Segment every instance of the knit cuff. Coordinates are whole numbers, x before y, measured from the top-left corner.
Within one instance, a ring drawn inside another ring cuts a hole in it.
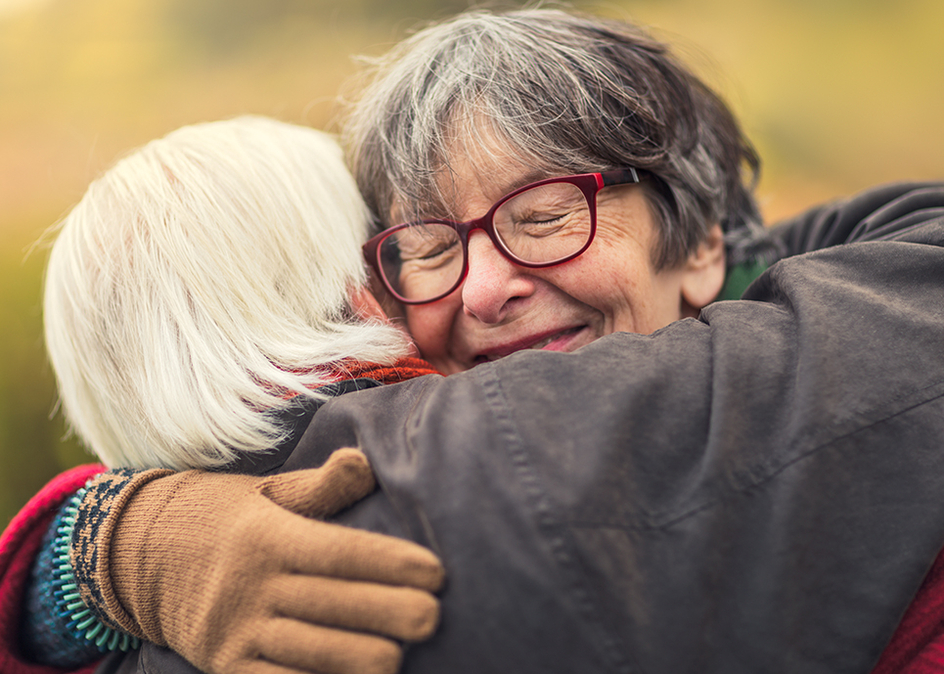
[[[74,574],[76,588],[85,604],[105,627],[122,631],[138,638],[143,638],[143,634],[136,622],[124,609],[114,589],[110,576],[110,553],[113,535],[124,508],[138,490],[149,482],[174,472],[162,469],[143,470],[123,469],[113,469],[92,479],[86,489],[86,493],[77,508],[71,540],[70,559]]]
[[[85,487],[69,498],[57,517],[49,557],[46,562],[53,574],[51,583],[48,587],[53,603],[53,616],[48,617],[47,632],[57,632],[61,639],[54,649],[50,649],[50,643],[43,643],[44,650],[55,650],[63,653],[45,653],[44,657],[61,657],[83,655],[85,651],[75,650],[85,648],[84,644],[94,645],[101,652],[120,650],[125,651],[139,646],[139,640],[123,632],[111,628],[102,623],[82,599],[77,587],[73,568],[69,560],[71,543],[78,508],[87,492],[88,482]],[[50,659],[48,663],[63,666],[62,662]]]

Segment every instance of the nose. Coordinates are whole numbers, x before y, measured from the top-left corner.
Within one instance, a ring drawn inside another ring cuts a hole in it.
[[[491,241],[486,233],[474,230],[470,235],[468,243],[469,269],[461,290],[464,312],[487,324],[495,324],[503,321],[515,305],[533,295],[536,287],[535,279],[526,268],[515,265],[501,254]]]

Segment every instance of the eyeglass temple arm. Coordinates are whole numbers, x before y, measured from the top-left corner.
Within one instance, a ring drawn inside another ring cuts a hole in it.
[[[603,187],[615,185],[640,182],[640,178],[635,168],[625,168],[601,173],[602,183]]]

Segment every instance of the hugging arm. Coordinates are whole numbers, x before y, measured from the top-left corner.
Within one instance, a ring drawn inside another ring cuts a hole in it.
[[[944,216],[944,187],[939,183],[892,183],[867,190],[849,198],[821,205],[774,225],[771,230],[772,236],[782,244],[787,256],[797,255],[841,244],[885,239],[893,237],[910,227],[919,225],[931,218]]]
[[[156,644],[174,648],[207,672],[249,671],[393,672],[399,667],[402,641],[425,639],[437,625],[438,603],[432,594],[442,582],[442,567],[433,555],[414,544],[314,520],[342,509],[375,488],[370,468],[360,451],[346,450],[334,454],[323,467],[270,478],[191,471],[182,473],[111,471],[95,480],[77,511],[72,559],[78,588],[105,625]]]
[[[82,486],[89,477],[104,470],[101,465],[84,465],[69,470],[57,476],[33,497],[13,519],[0,536],[0,671],[11,674],[48,674],[50,668],[36,661],[36,654],[24,649],[21,631],[23,623],[27,621],[25,596],[31,570],[42,548],[44,536],[63,501]],[[94,655],[84,663],[78,663],[71,669],[91,672],[98,655]]]
[[[933,218],[889,240],[840,247],[781,261],[754,284],[744,302],[722,302],[652,335],[614,334],[571,354],[524,352],[446,379],[428,379],[331,400],[316,416],[324,452],[352,433],[362,440],[383,490],[341,515],[344,522],[413,538],[437,552],[449,571],[449,586],[442,599],[443,629],[407,655],[405,672],[558,671],[643,672],[866,672],[874,665],[944,542],[944,455],[940,450],[944,422],[944,218]],[[305,446],[284,467],[303,466]]]

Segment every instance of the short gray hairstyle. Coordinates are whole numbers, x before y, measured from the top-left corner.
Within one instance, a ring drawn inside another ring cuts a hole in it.
[[[398,224],[387,221],[394,206],[408,218],[445,215],[449,201],[441,183],[444,169],[449,170],[450,153],[483,137],[501,139],[512,155],[533,169],[552,176],[633,167],[651,173],[645,190],[660,230],[659,247],[653,254],[658,267],[680,263],[706,238],[709,228],[718,222],[736,245],[731,263],[753,254],[766,237],[752,192],[760,160],[724,101],[673,57],[668,47],[629,23],[547,9],[528,9],[502,13],[474,10],[419,31],[383,57],[373,61],[367,76],[370,82],[352,107],[343,136],[357,182],[380,227]]]
[[[60,223],[47,266],[44,302],[45,338],[66,417],[79,437],[109,466],[205,468],[226,464],[242,452],[263,452],[284,436],[277,414],[295,403],[293,397],[323,398],[314,388],[332,380],[334,367],[347,358],[387,363],[409,351],[405,334],[379,321],[367,322],[353,315],[349,298],[367,280],[359,250],[367,234],[368,214],[334,139],[324,133],[262,118],[246,117],[185,127],[132,153],[92,183],[82,200]]]

